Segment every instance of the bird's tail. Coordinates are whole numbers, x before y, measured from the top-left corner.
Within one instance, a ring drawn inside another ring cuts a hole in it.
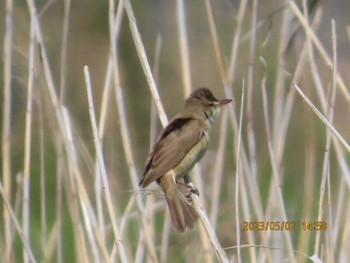
[[[160,180],[160,184],[164,191],[166,197],[170,212],[173,224],[178,231],[184,233],[187,227],[192,229],[196,220],[199,218],[198,214],[195,210],[193,206],[189,203],[183,193],[178,190],[174,181],[172,177],[168,176],[163,176]]]

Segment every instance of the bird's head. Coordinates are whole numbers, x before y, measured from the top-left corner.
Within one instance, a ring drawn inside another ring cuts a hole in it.
[[[189,113],[202,116],[206,118],[211,122],[213,122],[220,112],[222,106],[227,104],[231,102],[231,99],[224,99],[220,100],[216,99],[211,91],[207,88],[198,88],[190,94],[190,95],[186,100],[184,107],[184,110]]]

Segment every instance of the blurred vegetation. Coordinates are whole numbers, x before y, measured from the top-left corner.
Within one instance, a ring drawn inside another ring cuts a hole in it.
[[[74,0],[70,6],[68,50],[66,68],[66,88],[63,103],[69,111],[75,125],[81,151],[80,162],[87,173],[83,175],[93,201],[94,149],[89,117],[83,71],[83,65],[89,65],[93,86],[95,108],[99,117],[110,47],[108,12],[108,1]],[[273,112],[277,69],[282,68],[286,75],[284,93],[288,94],[300,52],[305,39],[305,32],[299,29],[286,53],[278,53],[281,20],[284,10],[282,0],[258,1],[257,20],[265,22],[257,29],[253,84],[253,123],[255,133],[259,188],[264,205],[269,197],[270,183],[273,179],[264,121],[261,88],[261,80],[266,75],[269,106]],[[317,220],[318,199],[326,137],[325,127],[297,95],[295,100],[287,135],[282,167],[282,190],[288,218],[297,222],[304,221],[303,202],[306,192],[304,180],[309,147],[313,150],[315,184],[313,188],[314,201],[309,220]],[[162,40],[158,79],[158,86],[161,98],[169,118],[175,115],[184,99],[176,8],[176,1],[146,1],[134,0],[132,4],[149,60],[153,66],[157,35]],[[30,199],[30,235],[32,248],[38,260],[45,263],[41,242],[40,149],[39,110],[43,112],[45,155],[45,187],[47,230],[51,229],[56,221],[57,189],[57,147],[53,130],[57,129],[50,106],[41,102],[46,95],[44,77],[38,73],[35,80],[32,132]],[[140,176],[149,148],[151,95],[135,49],[126,14],[124,14],[118,45],[119,65],[134,157]],[[17,200],[21,187],[19,180],[24,170],[24,142],[30,18],[26,1],[14,1],[11,91],[12,100],[11,115],[11,174],[12,178],[11,201]],[[204,2],[185,1],[192,87],[206,86],[212,89],[218,98],[223,98],[225,94],[216,62]],[[108,113],[106,130],[103,142],[106,166],[109,173],[112,195],[116,202],[117,216],[123,213],[130,198],[136,191],[131,185],[119,129],[119,121],[113,92],[110,94],[111,109]],[[350,1],[318,1],[323,10],[322,18],[317,35],[331,55],[331,17],[336,20],[338,51],[338,70],[348,84],[350,80],[348,72],[349,58],[349,40],[346,30],[350,23],[349,10]],[[64,1],[40,1],[35,2],[39,14],[50,65],[56,86],[60,85],[61,50]],[[236,170],[233,132],[229,127],[226,154],[224,165],[222,193],[217,231],[223,246],[236,245],[235,224],[233,220],[234,202],[234,175]],[[236,26],[239,0],[211,1],[224,61],[229,64],[232,41]],[[247,81],[250,62],[250,38],[241,39],[233,88],[236,114],[239,110],[243,79]],[[77,261],[72,219],[67,204],[69,195],[64,195],[62,211],[62,231],[64,262],[73,262]],[[350,138],[348,104],[338,91],[335,106],[335,125],[346,139]],[[175,234],[170,238],[169,255],[175,255],[182,251],[177,259],[169,262],[185,262],[188,255],[193,253],[186,247],[179,249],[178,244],[190,243],[200,238],[192,232],[182,236]],[[209,168],[203,172],[204,179],[208,177],[214,165],[211,161],[215,159],[219,136],[219,120],[213,130],[210,149],[203,161],[203,166]],[[132,220],[124,235],[130,236],[128,243],[129,253],[133,255],[137,248],[139,232],[137,220]],[[314,90],[310,70],[306,70],[299,82],[315,105],[320,106]],[[332,190],[336,191],[342,183],[339,169],[335,164],[334,150],[331,149]],[[326,88],[331,78],[330,65],[326,65],[317,55],[315,60]],[[4,50],[5,23],[4,19],[6,14],[5,1],[0,4],[0,49]],[[242,26],[242,37],[250,32],[252,9],[252,1],[248,1],[248,7]],[[163,214],[163,210],[156,212],[156,240],[160,243]],[[16,234],[14,262],[22,261],[22,243]],[[248,115],[244,114],[243,144],[248,144],[247,131]],[[1,87],[0,100],[0,119],[3,120],[3,92]],[[4,66],[0,63],[0,88],[4,83]],[[291,235],[296,246],[302,231]],[[5,246],[3,237],[0,233],[0,253]],[[295,20],[289,27],[296,29],[301,25]],[[281,56],[285,56],[285,65],[277,64]],[[0,225],[3,225],[3,206],[0,210]],[[260,56],[267,62],[267,68],[260,62]],[[209,190],[202,194],[208,198]],[[158,133],[162,128],[158,122]],[[332,202],[337,203],[335,197]],[[292,31],[286,34],[293,35]]]

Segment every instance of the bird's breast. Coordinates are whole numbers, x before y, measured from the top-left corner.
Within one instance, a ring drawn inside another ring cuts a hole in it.
[[[203,156],[206,150],[208,144],[209,138],[207,130],[203,130],[203,135],[196,145],[194,145],[181,161],[173,170],[175,175],[176,175],[176,178],[181,178],[184,176],[192,169],[196,162],[198,162]]]

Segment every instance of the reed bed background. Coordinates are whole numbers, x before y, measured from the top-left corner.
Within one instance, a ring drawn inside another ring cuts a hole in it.
[[[350,54],[348,3],[343,1],[209,1],[112,1],[21,1],[5,0],[0,5],[1,20],[0,27],[2,58],[0,79],[1,85],[1,127],[2,137],[0,191],[0,246],[1,262],[350,262],[349,191],[350,187],[349,156],[349,78],[348,74]],[[198,86],[207,86],[220,98],[234,98],[234,102],[226,108],[212,130],[210,148],[203,159],[192,171],[191,178],[201,195],[191,197],[202,216],[196,228],[181,235],[172,228],[164,196],[156,185],[144,190],[137,188],[148,152],[168,119],[178,112],[185,97]],[[284,229],[276,229],[279,223]]]

